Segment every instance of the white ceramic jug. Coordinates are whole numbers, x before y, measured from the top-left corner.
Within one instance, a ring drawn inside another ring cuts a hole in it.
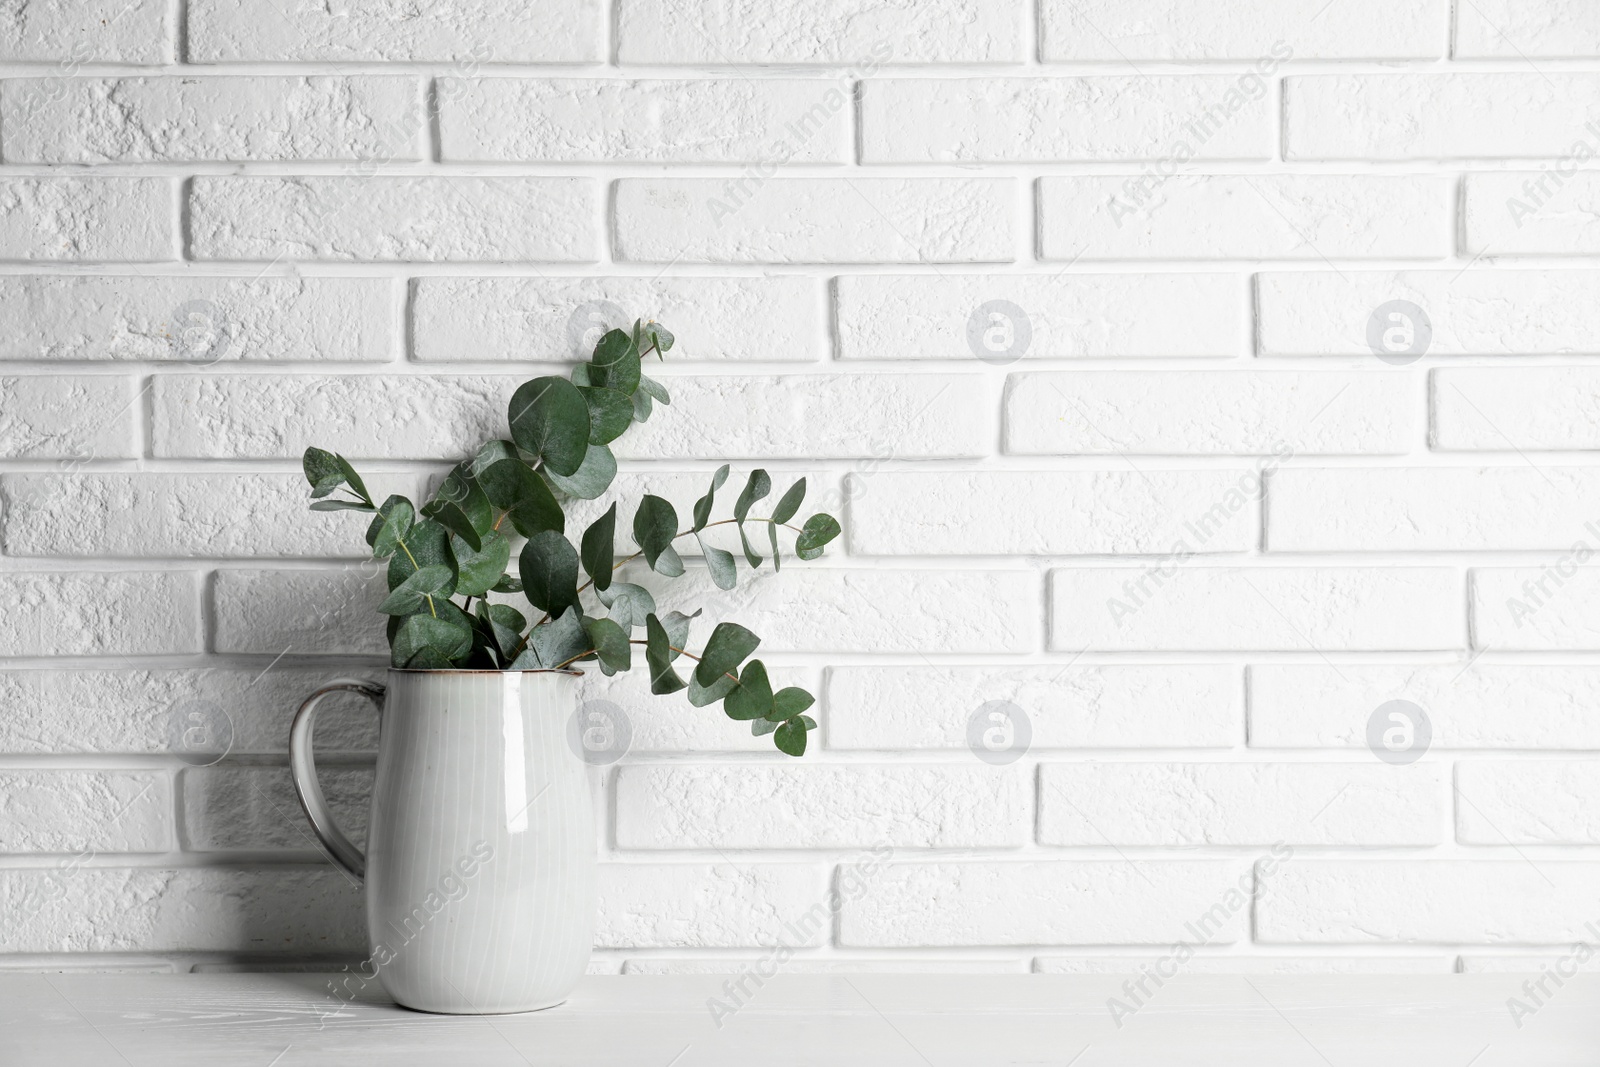
[[[586,764],[566,741],[575,705],[576,671],[389,670],[385,687],[356,680],[337,680],[306,699],[293,722],[290,744],[291,770],[300,801],[321,841],[339,864],[365,882],[370,959],[385,990],[401,1005],[431,1012],[478,1014],[529,1011],[562,1003],[584,974],[592,945],[596,843]],[[315,775],[311,740],[317,705],[329,693],[359,692],[381,706],[379,750],[366,855],[355,848],[331,819]]]

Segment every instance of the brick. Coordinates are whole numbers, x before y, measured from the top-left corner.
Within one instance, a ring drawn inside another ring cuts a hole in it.
[[[72,4],[22,3],[7,10],[8,31],[0,38],[0,62],[59,62],[63,70],[74,71],[84,62],[117,62],[133,64],[158,64],[171,62],[174,54],[174,31],[169,5],[162,0],[76,0]]]
[[[1456,11],[1454,58],[1502,58],[1528,61],[1529,57],[1586,58],[1600,56],[1600,11],[1580,0],[1475,0],[1472,7]]]
[[[1464,647],[1466,638],[1461,575],[1453,569],[1418,567],[1309,567],[1209,568],[1170,562],[1142,570],[1126,568],[1061,569],[1051,572],[1051,647],[1060,650],[1277,650],[1298,652],[1451,649]]]
[[[104,956],[78,956],[55,954],[47,958],[43,966],[33,957],[22,955],[10,958],[0,965],[0,971],[34,973],[44,969],[53,974],[87,973],[92,974],[166,974],[187,973],[187,964],[172,961],[134,956],[118,956],[118,963],[109,963]],[[197,973],[202,965],[195,965],[194,969]]]
[[[1227,945],[1246,938],[1253,878],[1246,862],[1147,860],[1136,864],[1120,861],[890,864],[866,877],[867,889],[842,907],[839,943],[843,945],[891,947],[984,945],[1169,944],[1179,939]]]
[[[366,944],[362,890],[349,876],[333,868],[259,867],[232,868],[128,869],[84,866],[69,859],[46,869],[0,869],[0,911],[27,920],[7,925],[11,936],[8,952],[126,952],[245,951],[271,953],[365,952]]]
[[[185,769],[180,776],[185,847],[192,850],[211,851],[234,849],[286,849],[317,852],[321,848],[299,803],[287,767],[210,766]],[[319,759],[317,777],[338,827],[359,847],[365,846],[373,781],[373,768],[333,766]],[[324,747],[319,736],[318,751]]]
[[[152,394],[154,454],[159,457],[198,458],[251,457],[297,459],[310,444],[337,451],[353,459],[452,459],[476,450],[485,440],[505,436],[506,404],[521,378],[475,376],[427,377],[400,375],[323,376],[227,375],[164,375],[155,379]]]
[[[1016,973],[1026,970],[1026,961],[973,958],[942,960],[920,958],[816,958],[794,957],[777,966],[778,974],[943,974]],[[739,974],[773,966],[758,959],[723,959],[646,957],[626,960],[621,973],[632,975],[712,975]]]
[[[1390,301],[1403,300],[1416,305],[1427,317],[1430,331],[1425,354],[1446,356],[1472,355],[1571,354],[1600,352],[1600,272],[1584,270],[1472,270],[1464,271],[1268,272],[1257,276],[1260,354],[1291,356],[1367,356],[1375,353],[1367,334],[1375,315],[1384,326],[1392,321],[1378,311]]]
[[[974,765],[808,766],[645,765],[623,767],[616,782],[616,844],[622,848],[864,848],[873,846],[974,848],[1022,846],[1031,839],[1032,787],[1016,769]]]
[[[1502,468],[1285,468],[1269,476],[1267,546],[1270,551],[1432,551],[1561,549],[1569,546],[1596,510],[1592,502],[1600,492],[1600,469],[1515,466]]]
[[[1549,366],[1520,368],[1466,368],[1434,371],[1431,376],[1433,423],[1432,446],[1439,450],[1528,451],[1590,450],[1600,448],[1600,425],[1591,416],[1600,404],[1600,368],[1581,366]]]
[[[504,261],[587,262],[599,258],[598,189],[585,178],[453,177],[199,177],[192,180],[190,195],[190,250],[194,258],[206,260]]]
[[[1396,454],[1409,451],[1420,435],[1413,398],[1379,367],[1363,371],[1081,371],[1016,374],[1008,379],[1004,408],[1006,452],[1025,455],[1142,454],[1292,455],[1297,454]]]
[[[397,354],[400,290],[387,279],[278,277],[240,278],[22,275],[0,277],[0,360],[100,361],[105,360],[170,361],[268,360],[281,361],[387,361]]]
[[[1246,551],[1257,543],[1254,492],[1239,487],[1259,483],[1246,471],[1108,471],[925,473],[880,472],[848,475],[845,494],[850,503],[846,526],[852,555],[989,555],[1166,554],[1179,542],[1198,541],[1196,552]]]
[[[1430,721],[1434,749],[1600,749],[1600,725],[1588,711],[1600,698],[1600,669],[1584,666],[1485,664],[1480,661],[1471,665],[1341,664],[1252,665],[1249,671],[1250,742],[1253,747],[1365,749],[1368,719],[1381,704],[1393,699],[1408,699],[1423,708]]]
[[[1477,845],[1558,844],[1600,844],[1600,822],[1595,817],[1596,801],[1600,799],[1600,761],[1592,760],[1538,761],[1466,761],[1456,764],[1456,832],[1459,843]]]
[[[4,551],[11,556],[212,557],[298,556],[367,558],[371,553],[363,537],[372,516],[360,512],[310,512],[309,487],[302,475],[81,473],[67,476],[22,474],[0,476],[0,503],[4,504]],[[419,478],[380,474],[368,480],[367,485],[377,501],[396,491],[417,500]]]
[[[1082,261],[1137,259],[1283,259],[1378,258],[1426,259],[1447,256],[1453,251],[1452,185],[1447,179],[1423,175],[1179,175],[1167,179],[1105,175],[1041,178],[1039,183],[1040,251],[1044,259]]]
[[[1180,974],[1209,975],[1345,975],[1449,974],[1455,973],[1455,957],[1451,955],[1419,956],[1290,956],[1196,955],[1176,965]],[[1153,973],[1159,975],[1173,967],[1172,956],[1121,957],[1038,957],[1033,970],[1037,973],[1089,975]]]
[[[605,863],[600,865],[595,943],[598,948],[760,947],[785,943],[792,946],[825,944],[828,928],[828,890],[824,867],[800,864],[717,864]]]
[[[1575,141],[1593,137],[1585,128],[1589,112],[1600,102],[1600,75],[1532,72],[1481,74],[1380,74],[1303,76],[1285,79],[1285,154],[1288,159],[1385,160],[1560,157],[1568,152]]]
[[[704,639],[714,621],[738,620],[762,637],[762,652],[901,654],[1032,652],[1039,648],[1039,576],[1031,570],[960,570],[839,569],[789,562],[778,575],[768,567],[752,575],[741,574],[737,589],[719,591],[700,569],[674,581],[670,601],[705,609],[692,641]],[[665,596],[661,583],[631,569],[619,572],[626,581],[640,581]]]
[[[1236,75],[1122,76],[1079,78],[927,79],[877,79],[862,82],[862,161],[869,163],[923,163],[1164,159],[1189,146],[1185,158],[1267,160],[1276,152],[1275,106],[1264,89],[1247,98],[1238,91]]]
[[[819,80],[753,79],[611,81],[592,79],[449,79],[437,82],[442,159],[449,161],[522,162],[842,163],[852,161],[850,84]]]
[[[1016,183],[1009,179],[899,178],[793,178],[764,180],[755,176],[739,179],[624,178],[615,184],[615,239],[617,259],[637,262],[736,263],[1009,262],[1014,258]]]
[[[163,178],[0,177],[0,260],[152,261],[175,260],[178,248],[177,223],[171,180]]]
[[[79,462],[132,457],[139,454],[135,438],[133,409],[138,396],[130,379],[118,376],[42,376],[0,377],[0,456],[10,459],[61,459]]]
[[[673,400],[612,445],[622,459],[822,458],[959,458],[985,455],[993,438],[979,375],[862,374],[856,375],[710,376],[665,378]],[[153,448],[156,456],[195,458],[297,458],[310,443],[356,458],[442,459],[470,453],[485,440],[506,434],[506,404],[525,376],[293,376],[196,374],[160,376],[153,388]]]
[[[1364,0],[1322,9],[1319,0],[1206,0],[1200,4],[1181,0],[1090,0],[1044,0],[1041,6],[1042,56],[1046,61],[1258,60],[1257,69],[1270,73],[1280,60],[1440,58],[1448,35],[1450,8],[1439,0],[1403,5]]]
[[[423,157],[424,131],[420,80],[396,77],[253,77],[51,78],[6,80],[0,88],[0,123],[6,162],[87,164],[219,160],[321,160],[420,161]]]
[[[286,667],[279,662],[268,669],[186,669],[118,667],[98,669],[23,669],[0,671],[0,703],[8,712],[0,721],[0,752],[32,755],[70,753],[176,754],[191,765],[215,762],[221,755],[282,754],[286,749],[291,719],[303,699],[335,679],[352,677],[381,681],[382,673],[344,666],[337,668]],[[335,694],[320,706],[316,731],[318,758],[373,752],[376,748],[377,720],[369,703],[356,695]]]
[[[1237,278],[1222,274],[1156,274],[941,275],[850,275],[836,279],[839,354],[841,359],[974,359],[1175,356],[1220,356],[1242,351],[1245,341],[1243,310],[1248,299]],[[1023,323],[1010,310],[988,311],[984,306],[1001,300],[1021,310]],[[991,340],[982,332],[997,326],[1004,331]],[[975,341],[969,336],[975,325],[980,334]],[[1009,321],[996,321],[996,312]]]
[[[1242,703],[1238,672],[1220,665],[1059,665],[966,667],[920,664],[909,667],[831,666],[827,675],[825,731],[829,749],[966,750],[970,718],[988,701],[1011,701],[1028,716],[1032,748],[1216,748],[1233,746],[1241,735]]]
[[[561,361],[588,356],[605,329],[630,328],[635,318],[655,318],[673,330],[677,341],[667,361],[814,361],[827,353],[827,313],[820,283],[801,277],[724,278],[444,278],[417,279],[412,304],[414,358],[427,361],[536,360]]]
[[[1577,565],[1594,551],[1586,539],[1574,542],[1583,550],[1566,553],[1545,567],[1474,568],[1471,586],[1474,648],[1541,650],[1579,650],[1600,649],[1600,569]]]
[[[803,64],[844,65],[868,74],[884,63],[966,62],[979,63],[1017,62],[1024,59],[1022,24],[1026,16],[1022,0],[932,0],[890,8],[860,0],[801,0],[782,9],[757,10],[730,0],[700,0],[691,11],[669,0],[624,0],[618,6],[618,55],[622,64],[719,65]]]
[[[1364,943],[1565,944],[1586,939],[1600,885],[1600,863],[1546,860],[1467,861],[1439,859],[1373,862],[1297,859],[1283,865],[1275,876],[1273,892],[1257,900],[1255,911],[1256,938],[1260,943]]]
[[[136,571],[96,572],[80,570],[69,573],[15,572],[0,574],[0,595],[11,608],[0,621],[0,644],[9,656],[130,655],[201,652],[202,636],[196,575],[179,571],[145,572]]]
[[[170,849],[172,801],[168,776],[155,772],[95,770],[0,770],[0,794],[5,795],[5,821],[0,824],[0,853],[80,853],[93,850],[123,852],[162,852]]]
[[[1592,945],[1592,941],[1579,941],[1567,952],[1545,956],[1490,956],[1464,955],[1460,957],[1462,973],[1511,973],[1515,974],[1538,973],[1548,970],[1556,971],[1559,978],[1571,977],[1574,972],[1593,973],[1600,971],[1600,957],[1592,954],[1580,959],[1579,945]]]
[[[701,376],[668,378],[673,403],[617,441],[613,450],[623,459],[826,458],[898,459],[979,457],[992,450],[987,382],[976,374],[879,374],[789,375],[767,377]]]
[[[339,570],[223,570],[216,573],[211,590],[215,651],[281,654],[342,654],[389,655],[384,619],[375,609],[387,592],[382,561],[373,561]]]
[[[1462,255],[1473,257],[1532,255],[1573,256],[1600,253],[1600,225],[1590,219],[1600,207],[1600,182],[1592,172],[1573,168],[1575,164],[1566,162],[1539,172],[1500,172],[1467,175],[1462,205]],[[1587,132],[1582,144],[1592,152],[1596,135]]]
[[[393,4],[297,9],[287,13],[275,0],[193,0],[187,11],[187,61],[196,63],[333,61],[338,62],[452,62],[467,73],[486,63],[581,63],[603,61],[601,5],[597,0],[549,0],[540,5],[537,18],[530,18],[526,7],[511,0],[442,0],[419,9]]]
[[[1205,763],[1127,762],[1048,764],[1040,766],[1040,844],[1070,846],[1128,845],[1133,846],[1268,845],[1280,841],[1298,845],[1423,846],[1441,843],[1446,791],[1444,768],[1433,765],[1399,768],[1374,761],[1370,764],[1332,763]]]

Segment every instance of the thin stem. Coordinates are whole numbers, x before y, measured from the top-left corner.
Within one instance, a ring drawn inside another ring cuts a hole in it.
[[[739,522],[737,519],[729,519],[707,524],[703,529]],[[770,518],[748,518],[742,521],[754,523],[764,522],[772,523],[776,520]],[[804,531],[795,527],[788,523],[779,523],[783,526],[797,533]],[[681,537],[688,533],[696,532],[691,530],[675,536]]]
[[[403,538],[396,541],[400,548],[405,552],[415,571],[421,569],[414,556],[406,545]],[[427,594],[423,594],[428,603],[431,615],[437,619],[438,615],[432,596]]]

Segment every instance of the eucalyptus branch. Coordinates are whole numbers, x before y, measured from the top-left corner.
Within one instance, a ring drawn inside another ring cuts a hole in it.
[[[624,567],[642,558],[652,571],[671,577],[685,573],[674,543],[718,526],[737,525],[745,562],[752,571],[766,563],[753,547],[745,524],[767,524],[773,567],[782,565],[778,528],[793,532],[792,555],[814,560],[840,532],[837,520],[819,512],[800,525],[791,524],[806,493],[806,479],[800,478],[781,495],[768,517],[750,517],[750,509],[773,490],[767,471],[751,471],[729,518],[710,522],[715,499],[730,471],[719,467],[685,527],[670,501],[646,494],[630,519],[635,550],[617,551],[617,503],[578,536],[566,534],[565,507],[572,499],[600,499],[617,473],[609,443],[671,401],[666,385],[643,374],[642,359],[653,352],[662,358],[675,341],[664,327],[640,319],[631,330],[610,330],[598,340],[591,359],[565,376],[543,376],[521,384],[508,404],[509,439],[492,440],[454,467],[423,507],[395,494],[376,507],[361,479],[343,456],[308,448],[303,463],[315,510],[372,512],[365,538],[376,559],[387,560],[388,595],[378,609],[390,619],[391,663],[412,670],[508,670],[514,663],[559,670],[595,659],[608,674],[633,666],[632,645],[644,645],[652,693],[687,691],[692,705],[721,701],[729,718],[751,722],[755,734],[772,733],[779,750],[800,756],[815,722],[806,712],[814,698],[797,686],[774,691],[761,660],[750,658],[761,641],[750,631],[730,621],[716,625],[698,655],[687,650],[692,617],[674,610],[658,617],[649,591],[609,581]],[[739,562],[734,553],[701,541],[706,570],[720,589],[737,585]],[[695,664],[694,686],[679,677],[672,663],[684,655]],[[529,613],[489,596],[522,592]],[[595,588],[600,579],[626,590],[626,603]],[[526,539],[514,561],[510,542],[515,534]]]

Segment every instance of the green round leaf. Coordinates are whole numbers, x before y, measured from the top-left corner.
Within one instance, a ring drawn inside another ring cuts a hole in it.
[[[469,463],[464,461],[451,469],[423,511],[424,517],[433,517],[429,509],[448,503],[455,505],[471,522],[474,529],[481,533],[489,530],[493,518],[491,504],[483,489],[471,472]]]
[[[581,614],[576,607],[571,607],[543,624],[535,626],[530,635],[530,647],[537,656],[542,667],[551,669],[564,665],[581,656],[591,648],[588,636],[583,627]]]
[[[767,716],[775,721],[787,720],[804,712],[815,703],[815,698],[804,689],[790,686],[783,689],[774,694],[772,712]]]
[[[724,622],[717,625],[708,640],[695,673],[702,686],[710,687],[719,675],[733,671],[760,645],[760,639],[751,631],[736,623]]]
[[[658,353],[664,353],[672,348],[675,341],[674,335],[659,323],[652,321],[643,325],[642,332],[649,340]]]
[[[513,441],[524,451],[540,457],[549,470],[564,477],[574,475],[583,463],[590,435],[590,420],[588,406],[578,388],[564,377],[544,376],[525,383],[514,393],[507,411]]]
[[[519,568],[524,594],[532,605],[554,617],[561,615],[568,607],[578,604],[577,577],[579,563],[578,554],[563,535],[554,531],[544,531],[527,540],[520,555]]]
[[[526,537],[547,530],[564,531],[565,516],[546,482],[517,457],[497,461],[484,470],[480,478],[485,492],[492,505],[507,512],[514,530]]]
[[[611,484],[617,474],[617,461],[607,446],[590,444],[587,448],[584,459],[577,472],[569,477],[556,474],[547,468],[542,472],[553,487],[569,496],[580,499],[594,499],[602,495]]]
[[[802,502],[806,492],[807,480],[803,476],[789,488],[780,499],[771,516],[772,520],[776,523],[786,523],[794,516]]]
[[[499,581],[510,559],[510,539],[498,532],[491,532],[483,537],[480,549],[475,551],[458,538],[453,539],[452,548],[458,563],[458,577],[455,592],[467,596],[483,596]]]
[[[692,530],[696,533],[703,528],[709,520],[712,509],[714,505],[715,493],[726,481],[730,468],[728,464],[723,464],[714,474],[712,483],[706,494],[697,501],[693,510],[694,523]]]
[[[715,684],[709,687],[701,687],[697,677],[691,674],[689,681],[688,699],[693,707],[705,707],[724,699],[738,683],[735,679],[726,675],[719,676]]]
[[[579,389],[588,405],[590,417],[590,434],[588,440],[590,444],[606,444],[618,438],[633,423],[634,405],[629,395],[618,390],[602,387],[588,387]]]
[[[760,660],[751,660],[740,673],[738,684],[729,691],[724,703],[724,711],[730,718],[741,721],[771,717],[774,696],[765,666]]]
[[[481,446],[469,464],[472,476],[481,480],[482,474],[492,465],[503,460],[518,458],[518,451],[513,442],[502,440],[492,440]]]
[[[448,567],[433,563],[416,571],[391,591],[377,609],[381,613],[387,615],[408,615],[421,610],[429,598],[447,599],[452,593],[454,577]]]
[[[655,569],[659,557],[670,549],[677,532],[678,521],[676,512],[671,503],[660,497],[646,494],[641,502],[633,520],[633,536],[649,565]]]
[[[667,631],[657,617],[652,614],[646,617],[646,632],[647,636],[646,657],[651,683],[651,692],[659,696],[682,690],[686,685],[676,673],[672,665],[672,655]]]
[[[632,583],[614,582],[607,589],[598,591],[599,600],[609,609],[609,617],[627,630],[646,625],[646,618],[657,610],[652,595],[643,587]]]
[[[817,558],[822,555],[824,546],[841,533],[839,523],[832,517],[822,512],[812,516],[805,524],[796,540],[795,553],[801,560],[809,560]]]
[[[445,565],[454,574],[458,568],[451,545],[449,530],[433,520],[424,520],[415,524],[398,543],[397,550],[390,560],[387,573],[388,585],[391,590],[397,587],[419,568],[433,564]]]
[[[591,385],[609,387],[630,396],[639,388],[641,373],[641,362],[638,348],[633,338],[624,330],[614,329],[605,333],[597,344],[588,367],[588,379]]]
[[[585,625],[586,631],[603,664],[615,670],[628,670],[631,666],[631,645],[628,633],[616,623],[608,619],[589,619]]]
[[[397,550],[399,540],[405,536],[415,521],[414,507],[406,497],[392,494],[379,509],[367,531],[367,540],[377,558],[387,558]]]
[[[611,584],[614,565],[614,541],[617,507],[615,501],[603,516],[589,526],[582,536],[580,557],[585,573],[589,575],[597,592],[604,590]]]
[[[320,448],[308,447],[303,454],[303,469],[305,476],[312,487],[312,497],[317,498],[326,496],[338,488],[345,480],[343,468],[334,454]]]
[[[734,508],[734,518],[741,523],[745,520],[752,505],[757,501],[767,496],[771,489],[771,478],[764,469],[756,469],[749,475],[746,485],[737,499]]]
[[[703,536],[696,534],[696,538],[700,545],[709,572],[716,586],[725,590],[734,588],[737,582],[737,571],[735,559],[731,552],[707,544]]]
[[[774,735],[774,743],[779,750],[790,756],[799,757],[804,755],[807,742],[807,732],[805,724],[797,717],[789,720],[780,725]]]
[[[447,663],[467,654],[472,646],[471,626],[453,619],[436,618],[430,614],[416,614],[405,617],[397,629],[392,646],[392,662],[397,666],[410,666],[418,653],[426,649],[431,651],[429,668],[436,667],[439,658]]]

